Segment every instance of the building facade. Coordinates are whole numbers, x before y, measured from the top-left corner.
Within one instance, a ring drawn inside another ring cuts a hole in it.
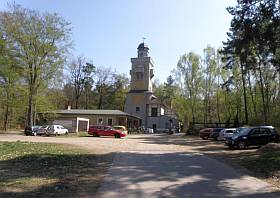
[[[125,111],[126,112],[141,118],[141,126],[159,131],[168,129],[178,127],[178,121],[174,112],[174,111],[169,108],[165,105],[159,102],[157,98],[153,93],[152,81],[154,76],[154,62],[150,56],[149,58],[149,47],[143,42],[137,47],[138,53],[137,58],[131,58],[132,67],[130,71],[131,79],[130,90],[126,98]]]
[[[117,125],[125,126],[129,129],[130,128],[136,128],[140,126],[141,118],[124,112],[119,110],[96,110],[74,109],[68,108],[67,110],[59,110],[55,112],[56,116],[52,119],[44,120],[42,113],[40,121],[45,124],[57,124],[62,125],[67,128],[70,132],[81,131],[87,131],[89,125],[108,125],[112,126]]]

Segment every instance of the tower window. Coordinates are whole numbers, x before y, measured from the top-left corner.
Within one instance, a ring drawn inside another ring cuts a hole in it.
[[[142,80],[144,76],[143,72],[136,72],[136,79],[138,80]]]
[[[150,69],[150,77],[151,79],[154,75],[154,73],[153,69]]]
[[[140,112],[140,107],[136,107],[136,112]]]
[[[158,109],[156,108],[152,108],[151,111],[151,117],[157,117],[158,115]]]

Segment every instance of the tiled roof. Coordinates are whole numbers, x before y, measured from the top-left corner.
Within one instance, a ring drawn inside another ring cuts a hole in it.
[[[59,110],[55,112],[58,114],[68,114],[85,115],[117,115],[130,116],[138,118],[140,117],[135,116],[119,110],[96,110],[80,109],[71,109],[69,110]]]

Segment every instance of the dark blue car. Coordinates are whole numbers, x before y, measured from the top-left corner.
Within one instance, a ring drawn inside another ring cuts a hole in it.
[[[274,127],[270,126],[259,126],[257,127],[247,127],[238,129],[238,133],[231,138],[226,140],[226,143],[229,147],[234,148],[245,149],[246,147],[253,146],[257,146],[264,145],[271,142],[279,143],[280,140],[279,135],[277,131]]]

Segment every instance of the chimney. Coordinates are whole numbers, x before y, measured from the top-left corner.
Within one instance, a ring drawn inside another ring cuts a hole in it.
[[[71,106],[69,105],[68,104],[67,110],[71,110]]]

